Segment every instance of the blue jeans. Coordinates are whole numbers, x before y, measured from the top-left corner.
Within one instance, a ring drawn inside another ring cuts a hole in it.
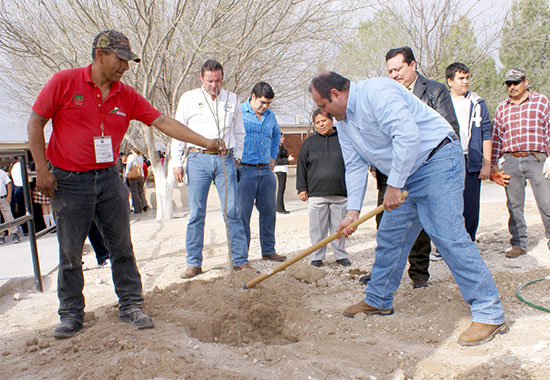
[[[238,174],[239,178],[238,185],[239,213],[243,226],[246,237],[247,247],[250,245],[250,219],[254,203],[259,213],[259,225],[261,252],[263,256],[270,255],[275,253],[275,231],[276,209],[276,181],[275,176],[268,165],[258,166],[260,167],[241,165],[238,168]]]
[[[422,227],[437,247],[442,257],[448,265],[465,300],[470,306],[473,321],[490,324],[501,324],[504,320],[504,312],[500,303],[499,294],[491,275],[475,244],[466,232],[463,215],[464,161],[462,149],[459,142],[455,141],[444,146],[408,178],[404,188],[410,193],[408,197],[400,207],[384,214],[377,235],[376,257],[371,274],[372,278],[367,285],[365,302],[373,307],[384,309],[391,309],[393,302],[393,294],[398,287],[406,264],[409,252]]]
[[[52,202],[53,211],[56,219],[59,248],[58,293],[60,304],[58,312],[61,320],[72,319],[82,323],[84,315],[84,297],[82,293],[84,282],[82,268],[82,253],[83,245],[95,214],[102,229],[106,245],[110,253],[112,275],[116,293],[119,299],[120,311],[123,312],[143,305],[141,278],[136,263],[130,236],[128,194],[118,174],[113,167],[83,172],[72,172],[53,167],[52,172],[58,183],[58,189]]]
[[[186,237],[187,266],[202,267],[202,251],[204,243],[204,227],[208,194],[212,181],[214,181],[220,199],[220,203],[225,216],[225,183],[222,157],[218,155],[203,154],[198,152],[190,152],[188,158],[187,169],[189,185],[188,190],[188,198],[191,214],[189,218]],[[232,154],[225,157],[225,166],[227,174],[227,216],[231,250],[233,265],[238,266],[247,264],[248,250],[243,226],[238,214],[237,199],[237,179],[235,162]]]
[[[539,153],[525,157],[514,157],[510,154],[504,153],[503,171],[511,176],[509,184],[505,187],[507,198],[507,206],[510,214],[509,221],[509,231],[512,236],[510,244],[527,250],[527,226],[524,217],[525,187],[528,179],[535,197],[536,203],[540,213],[545,230],[546,238],[550,240],[550,181],[543,176],[542,170],[546,157],[545,153]]]

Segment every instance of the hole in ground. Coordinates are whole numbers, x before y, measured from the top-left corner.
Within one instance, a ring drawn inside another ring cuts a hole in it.
[[[305,312],[305,297],[307,286],[284,274],[278,274],[249,289],[242,289],[242,284],[255,278],[258,274],[248,271],[235,272],[236,293],[238,301],[239,321],[238,325],[235,311],[234,291],[230,275],[207,281],[196,280],[174,285],[162,290],[156,290],[149,294],[146,301],[149,310],[153,310],[153,315],[161,316],[165,320],[186,329],[188,334],[203,342],[239,345],[237,324],[240,328],[242,342],[249,344],[259,342],[266,345],[282,345],[300,341],[299,326],[307,321],[309,312]]]

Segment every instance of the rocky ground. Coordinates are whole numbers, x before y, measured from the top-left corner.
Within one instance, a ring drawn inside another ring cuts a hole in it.
[[[330,252],[323,268],[324,280],[311,283],[298,280],[287,272],[302,273],[310,266],[305,260],[245,291],[241,285],[259,276],[249,271],[233,273],[229,272],[225,229],[218,212],[207,216],[204,274],[190,280],[181,280],[179,275],[185,267],[185,216],[161,223],[146,215],[132,221],[133,242],[144,286],[147,312],[155,319],[155,329],[140,330],[118,322],[116,304],[109,268],[98,268],[88,246],[84,258],[86,269],[85,275],[86,317],[85,328],[71,339],[59,341],[52,338],[52,331],[57,323],[56,272],[46,277],[44,293],[35,293],[31,285],[17,289],[0,299],[0,372],[3,379],[287,379],[548,379],[550,368],[550,314],[533,308],[518,300],[516,290],[520,284],[550,275],[550,256],[539,215],[532,201],[526,205],[530,242],[528,255],[508,260],[503,254],[508,247],[507,212],[503,202],[483,204],[477,245],[494,276],[511,331],[482,346],[467,348],[457,345],[457,337],[470,323],[469,311],[444,261],[432,261],[430,287],[413,290],[406,274],[395,296],[395,314],[388,316],[361,316],[351,319],[341,316],[345,307],[362,299],[363,288],[356,279],[369,270],[374,259],[375,225],[373,220],[367,221],[347,243],[353,266],[345,268],[334,263]],[[296,203],[288,215],[277,216],[277,248],[279,253],[294,256],[310,246],[307,227],[308,219],[304,205]],[[550,308],[550,278],[524,288],[522,295],[529,301]],[[257,223],[255,218],[250,252],[251,264],[266,274],[278,264],[260,260]]]

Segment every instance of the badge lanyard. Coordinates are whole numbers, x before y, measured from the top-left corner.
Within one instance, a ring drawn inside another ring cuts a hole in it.
[[[104,136],[104,121],[106,116],[105,112],[102,117],[100,122],[101,136],[94,136],[94,146],[96,163],[105,163],[114,161],[111,136]]]

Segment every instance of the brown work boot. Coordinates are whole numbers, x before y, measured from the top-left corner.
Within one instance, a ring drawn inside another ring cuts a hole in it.
[[[202,271],[201,267],[192,266],[188,266],[185,270],[180,276],[181,278],[185,279],[189,279],[194,277],[202,273]]]
[[[279,262],[282,262],[286,260],[286,256],[275,254],[277,253],[272,253],[274,254],[266,255],[262,255],[262,260],[267,260]]]
[[[393,308],[389,309],[377,309],[369,305],[363,301],[361,301],[358,303],[350,306],[345,309],[343,314],[347,317],[353,318],[356,314],[360,313],[364,313],[367,315],[389,315],[393,314],[394,310]]]
[[[511,249],[506,252],[506,257],[511,258],[516,258],[522,255],[526,254],[526,250],[522,248],[515,246],[514,245]]]
[[[507,330],[507,325],[504,323],[497,325],[487,324],[479,322],[472,322],[470,326],[464,331],[460,335],[458,339],[458,343],[463,346],[475,346],[483,344],[488,342],[493,339],[495,335],[505,333]]]
[[[237,265],[233,267],[235,271],[246,270],[251,270],[257,273],[260,273],[260,271],[250,265],[250,264],[246,263],[248,264],[238,265]]]

